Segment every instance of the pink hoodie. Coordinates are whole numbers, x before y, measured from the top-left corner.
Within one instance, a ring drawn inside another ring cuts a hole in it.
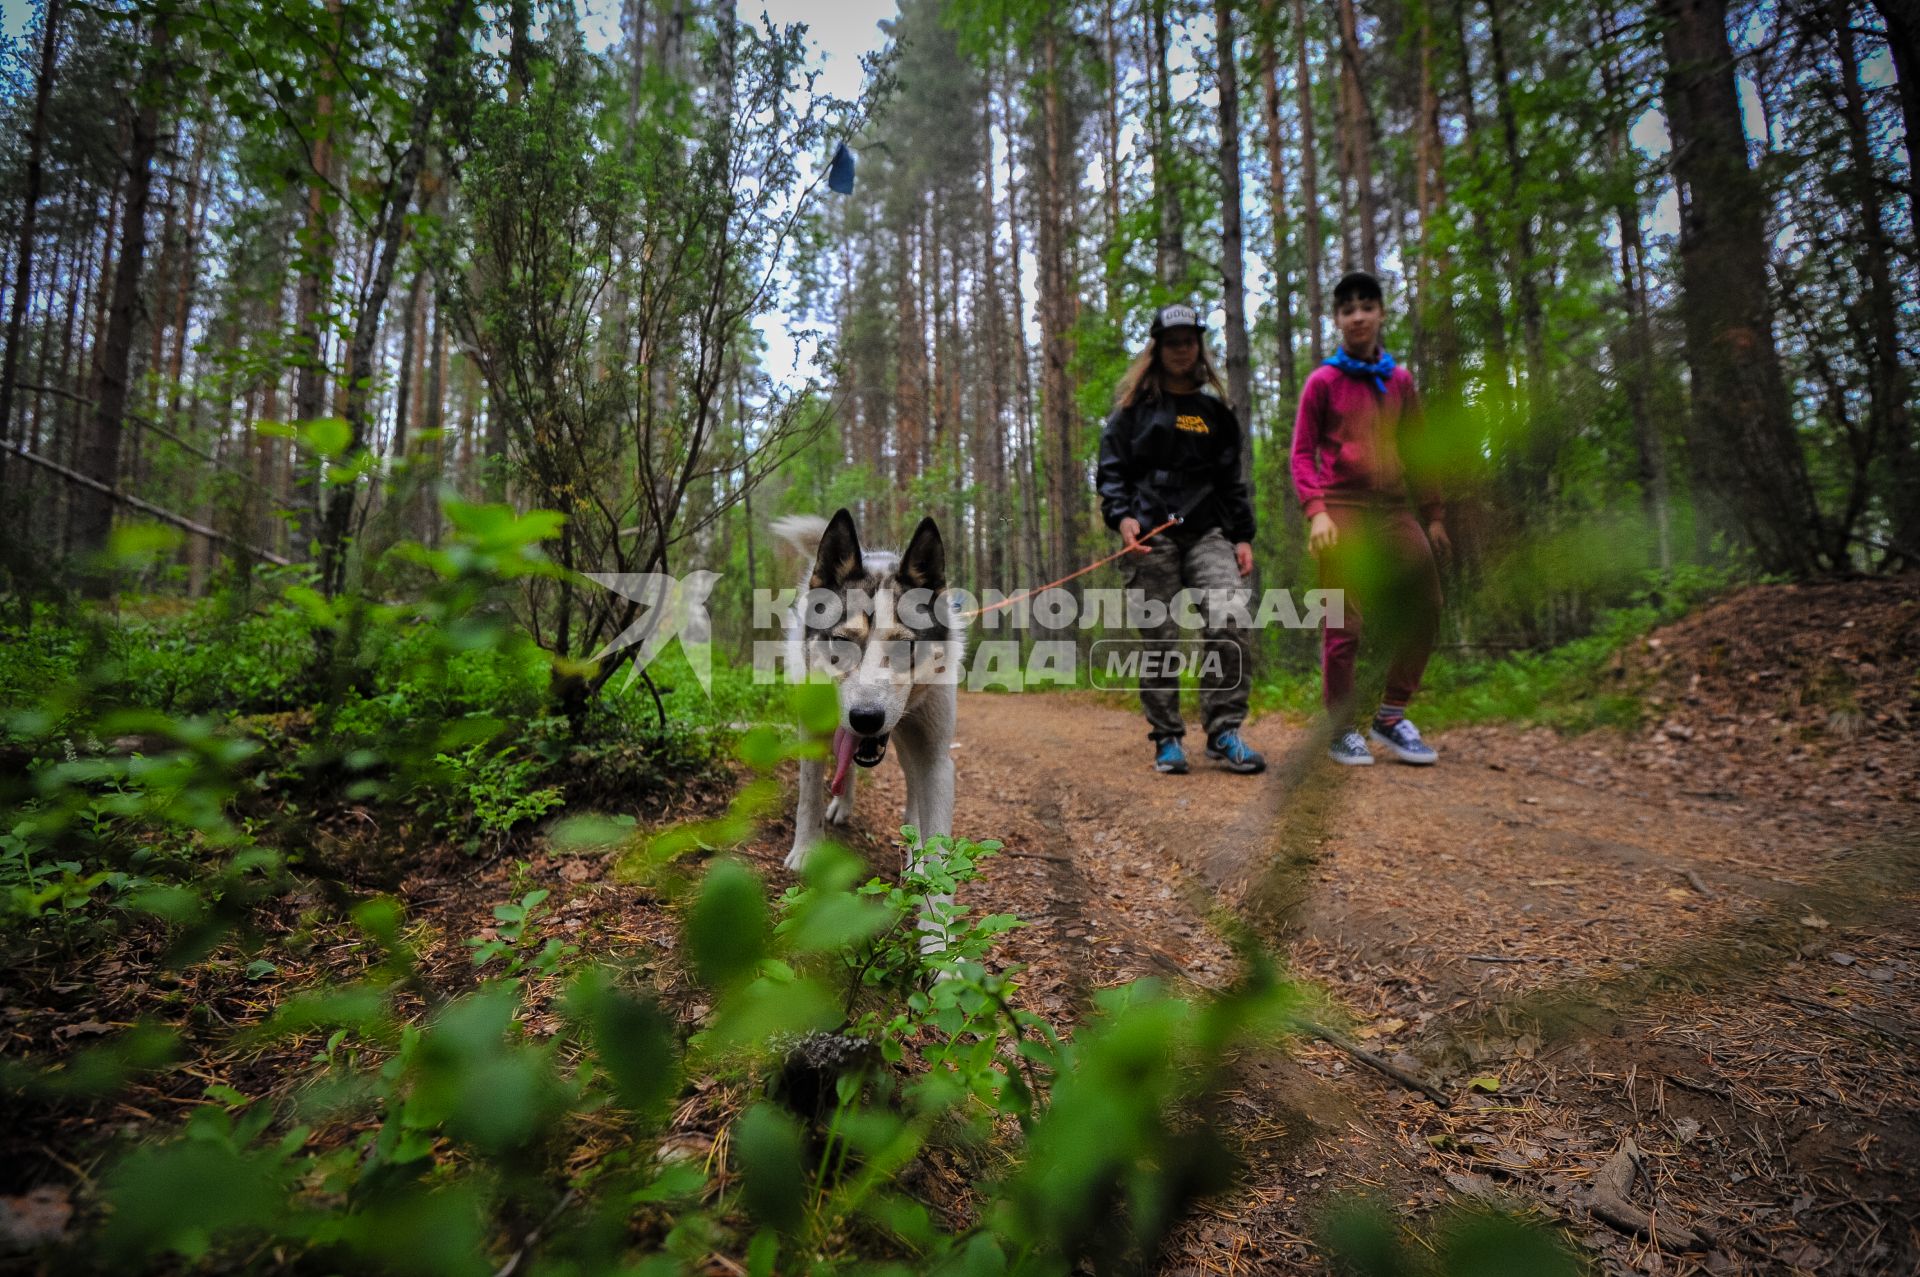
[[[1403,367],[1395,367],[1383,398],[1371,378],[1355,377],[1327,364],[1310,374],[1301,393],[1291,452],[1291,475],[1305,514],[1310,518],[1328,506],[1403,505],[1409,495],[1402,443],[1418,447],[1427,426],[1411,374]],[[1426,522],[1441,517],[1444,508],[1437,487],[1429,480],[1415,479],[1419,510]]]

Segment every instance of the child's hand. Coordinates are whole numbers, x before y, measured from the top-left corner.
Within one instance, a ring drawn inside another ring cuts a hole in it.
[[[1131,517],[1121,519],[1118,529],[1126,549],[1139,554],[1151,553],[1150,547],[1140,541],[1141,526],[1137,520]]]
[[[1452,555],[1452,548],[1450,539],[1443,523],[1436,519],[1428,525],[1427,534],[1434,555],[1442,563],[1449,561]]]
[[[1317,555],[1337,544],[1338,538],[1337,529],[1329,514],[1323,511],[1313,516],[1310,524],[1309,547],[1310,552]]]
[[[1253,569],[1253,556],[1251,544],[1247,542],[1238,542],[1234,547],[1236,564],[1239,574],[1243,577],[1250,575]]]

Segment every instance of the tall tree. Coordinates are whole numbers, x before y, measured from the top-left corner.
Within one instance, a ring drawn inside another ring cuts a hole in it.
[[[1637,167],[1626,137],[1630,122],[1615,51],[1620,36],[1612,27],[1615,17],[1609,8],[1603,11],[1603,27],[1596,34],[1596,47],[1602,50],[1600,67],[1607,109],[1607,147],[1615,172],[1615,212],[1620,240],[1619,267],[1622,300],[1627,322],[1616,344],[1623,352],[1618,379],[1626,395],[1633,432],[1644,512],[1654,531],[1657,560],[1663,571],[1672,568],[1670,487],[1664,440],[1651,400],[1656,377],[1648,291],[1648,268]]]
[[[1532,492],[1545,482],[1560,443],[1549,425],[1555,418],[1545,342],[1545,322],[1535,270],[1537,253],[1533,209],[1523,195],[1526,168],[1507,52],[1506,18],[1499,0],[1487,0],[1489,43],[1497,115],[1500,122],[1507,193],[1506,212],[1511,231],[1508,273],[1519,314],[1527,378],[1527,435],[1512,471],[1520,488]]]
[[[1663,93],[1673,141],[1673,169],[1682,194],[1680,260],[1697,466],[1696,505],[1709,507],[1701,530],[1728,529],[1744,536],[1770,570],[1805,573],[1815,568],[1823,538],[1806,468],[1794,435],[1773,331],[1765,234],[1765,191],[1749,163],[1727,34],[1725,0],[1656,0],[1667,64]]]
[[[1073,213],[1077,200],[1079,167],[1073,142],[1076,131],[1069,100],[1070,48],[1057,6],[1050,4],[1041,22],[1039,83],[1041,160],[1038,261],[1044,346],[1042,399],[1048,438],[1051,509],[1054,525],[1052,564],[1057,570],[1073,563],[1078,555],[1080,511],[1086,504],[1086,482],[1080,452],[1078,405],[1072,373],[1076,295],[1074,275]]]
[[[83,456],[82,472],[100,487],[76,506],[73,540],[82,553],[97,552],[105,548],[114,518],[110,492],[117,486],[129,390],[132,349],[148,235],[147,220],[153,165],[161,134],[160,101],[171,79],[169,19],[160,15],[151,20],[148,44],[133,99],[129,104],[130,121],[121,245],[114,269],[106,322],[93,359],[94,413]],[[89,593],[104,594],[110,582],[105,573],[88,574]]]
[[[1895,69],[1904,127],[1904,148],[1907,154],[1907,195],[1911,233],[1916,245],[1920,245],[1920,0],[1872,0],[1873,6],[1881,15],[1887,26],[1888,43]]]
[[[1899,301],[1892,278],[1890,243],[1883,216],[1881,188],[1869,137],[1869,126],[1849,5],[1843,0],[1828,0],[1825,15],[1829,34],[1840,66],[1841,113],[1848,143],[1850,173],[1861,224],[1859,255],[1864,286],[1862,298],[1870,331],[1870,416],[1890,462],[1895,542],[1903,559],[1920,564],[1920,454],[1915,450],[1908,374],[1904,368],[1898,321]],[[1835,547],[1843,556],[1846,546]]]
[[[1221,275],[1223,294],[1227,375],[1230,404],[1242,426],[1242,477],[1252,476],[1252,422],[1251,363],[1245,301],[1239,91],[1233,0],[1216,0],[1215,12],[1219,113],[1218,155],[1222,197]]]
[[[1288,193],[1285,166],[1285,148],[1281,120],[1281,94],[1278,71],[1277,27],[1278,21],[1276,0],[1263,0],[1259,44],[1264,113],[1264,137],[1268,171],[1269,214],[1273,247],[1272,269],[1277,352],[1283,411],[1292,404],[1298,389],[1293,327],[1294,285],[1289,237]]]
[[[1323,274],[1322,251],[1323,235],[1315,135],[1313,94],[1309,70],[1308,50],[1310,41],[1304,0],[1293,0],[1293,11],[1296,59],[1295,72],[1299,114],[1302,195],[1309,355],[1316,366],[1322,359]]]
[[[369,398],[375,375],[374,349],[409,215],[427,157],[434,120],[454,89],[457,50],[471,10],[471,0],[447,0],[439,17],[425,65],[421,93],[412,113],[406,146],[387,181],[381,203],[380,218],[369,243],[368,278],[361,293],[348,354],[344,415],[349,429],[348,457],[356,458],[366,451],[369,432]],[[336,485],[325,504],[320,549],[321,580],[329,595],[345,585],[347,543],[357,508],[357,484]]]
[[[1358,265],[1371,273],[1379,270],[1378,226],[1379,217],[1373,178],[1373,137],[1376,130],[1363,72],[1357,15],[1353,0],[1338,0],[1337,13],[1340,57],[1341,151],[1347,172],[1355,190],[1353,216],[1359,227],[1358,261],[1344,264]]]
[[[55,73],[55,54],[58,47],[62,0],[48,0],[42,19],[41,55],[36,78],[19,227],[15,251],[13,288],[7,323],[4,356],[0,356],[0,443],[12,442],[14,397],[19,373],[19,355],[28,301],[34,285],[33,264],[46,143],[47,110]],[[4,451],[0,451],[0,488],[4,488],[8,463]]]
[[[334,176],[336,161],[335,133],[339,126],[333,91],[348,34],[343,0],[327,0],[329,44],[316,56],[316,86],[310,138],[302,141],[308,170],[306,219],[300,242],[300,267],[296,290],[294,348],[298,360],[292,406],[295,421],[309,421],[325,416],[328,376],[323,335],[337,251]],[[302,483],[310,533],[318,530],[322,493],[316,476],[309,474]]]
[[[1156,253],[1156,275],[1163,289],[1177,289],[1184,286],[1188,270],[1175,143],[1175,123],[1169,62],[1171,40],[1167,9],[1169,0],[1147,0],[1152,55],[1150,68],[1154,107],[1149,126],[1153,149],[1153,181],[1158,230]]]

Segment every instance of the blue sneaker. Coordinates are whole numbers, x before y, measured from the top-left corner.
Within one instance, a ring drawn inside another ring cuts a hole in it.
[[[1329,757],[1337,763],[1352,766],[1370,766],[1376,761],[1358,731],[1349,730],[1333,738],[1329,747]]]
[[[1413,765],[1432,765],[1438,761],[1438,753],[1426,744],[1413,724],[1404,717],[1389,726],[1383,726],[1376,718],[1369,733],[1370,739],[1387,747],[1400,762]]]
[[[1206,749],[1207,758],[1221,761],[1229,770],[1239,773],[1249,774],[1263,772],[1266,765],[1263,755],[1245,744],[1236,729],[1230,728],[1209,739]]]
[[[1177,737],[1163,737],[1156,746],[1155,769],[1159,772],[1173,774],[1186,774],[1190,769],[1180,741]]]

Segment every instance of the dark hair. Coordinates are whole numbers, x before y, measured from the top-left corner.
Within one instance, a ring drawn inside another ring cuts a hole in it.
[[[1367,271],[1351,271],[1344,275],[1335,286],[1333,294],[1334,303],[1336,307],[1351,301],[1370,300],[1378,302],[1383,301],[1382,287],[1377,277]]]

